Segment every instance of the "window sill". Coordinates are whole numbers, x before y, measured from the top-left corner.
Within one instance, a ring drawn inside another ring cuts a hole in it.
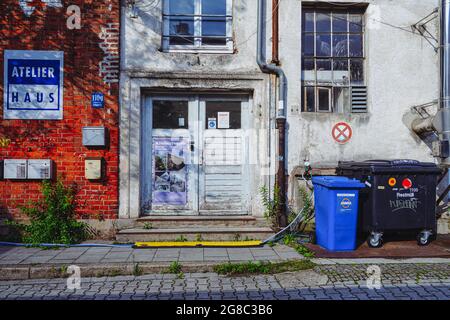
[[[369,116],[369,112],[360,113],[354,112],[310,112],[302,111],[298,113],[300,116],[303,115],[307,117],[318,116],[318,115],[323,116],[328,116],[332,117],[334,116],[339,117],[346,116],[365,117]]]
[[[234,50],[227,47],[222,47],[218,48],[173,48],[163,49],[162,52],[167,53],[176,53],[197,54],[233,54]]]

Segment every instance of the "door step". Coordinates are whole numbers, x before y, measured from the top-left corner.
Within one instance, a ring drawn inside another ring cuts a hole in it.
[[[120,242],[134,242],[157,241],[173,241],[177,240],[182,241],[193,241],[197,240],[214,241],[228,241],[251,240],[263,240],[273,235],[273,230],[268,227],[210,227],[205,227],[170,228],[150,229],[137,228],[129,229],[120,230],[116,235],[116,240]]]
[[[231,216],[148,216],[139,218],[136,222],[136,228],[142,228],[146,225],[150,224],[152,228],[176,228],[199,227],[267,227],[267,221],[263,218],[258,218],[251,216]]]

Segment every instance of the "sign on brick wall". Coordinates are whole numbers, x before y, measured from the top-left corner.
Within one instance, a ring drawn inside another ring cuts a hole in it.
[[[4,77],[5,81],[4,90],[4,119],[10,119],[58,120],[63,118],[63,61],[64,53],[59,51],[23,51],[5,50],[4,59]]]

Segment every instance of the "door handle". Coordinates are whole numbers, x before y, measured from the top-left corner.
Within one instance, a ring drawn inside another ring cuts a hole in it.
[[[195,142],[191,142],[190,145],[191,152],[194,152],[195,148],[194,145],[195,147]]]

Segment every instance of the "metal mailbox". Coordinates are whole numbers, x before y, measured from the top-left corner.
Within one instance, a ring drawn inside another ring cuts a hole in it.
[[[104,127],[84,127],[82,130],[82,140],[83,146],[90,147],[105,147],[106,145],[106,128]]]
[[[27,177],[27,160],[25,159],[5,159],[3,162],[3,173],[4,171],[3,178],[6,179],[19,180],[26,179]]]
[[[28,161],[28,167],[27,165],[28,171],[28,179],[39,180],[45,180],[52,179],[53,177],[53,164],[52,160],[48,159],[31,159],[29,160]]]

